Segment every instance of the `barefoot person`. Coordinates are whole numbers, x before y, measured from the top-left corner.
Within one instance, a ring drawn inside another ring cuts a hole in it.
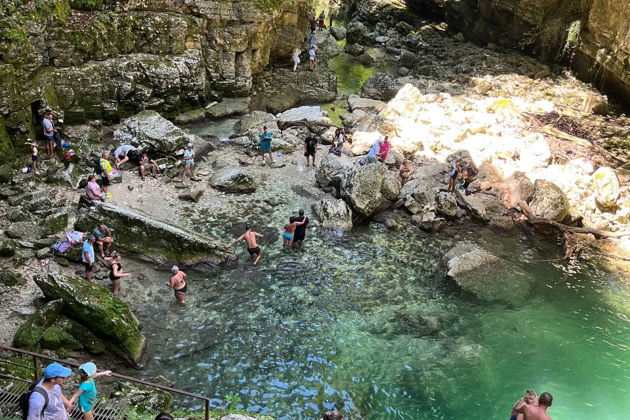
[[[289,218],[289,223],[284,226],[285,231],[283,236],[284,238],[284,246],[288,248],[292,246],[294,238],[296,228],[301,225],[305,224],[305,220],[300,221],[302,222],[297,222],[293,216]]]
[[[153,177],[157,177],[160,171],[158,166],[156,162],[149,157],[146,151],[143,151],[139,161],[139,170],[142,180],[145,180],[145,174],[146,170],[150,170],[153,176]]]
[[[187,284],[186,279],[187,275],[182,271],[180,271],[178,267],[174,265],[171,270],[173,274],[168,285],[174,290],[174,294],[176,299],[178,303],[184,305],[187,291]]]
[[[523,396],[516,401],[512,408],[510,420],[523,420],[524,416],[522,413],[517,413],[515,408],[523,402],[529,405],[538,405],[538,397],[535,391],[528,389]]]
[[[552,420],[550,416],[547,414],[547,410],[552,404],[553,398],[551,394],[547,392],[543,392],[538,399],[538,405],[531,405],[523,401],[514,408],[515,412],[519,414],[523,414],[523,420]]]
[[[120,292],[121,284],[121,277],[130,277],[132,273],[126,273],[122,272],[122,266],[120,263],[121,257],[118,253],[113,253],[112,257],[105,259],[108,265],[110,270],[109,277],[112,283],[112,291],[114,296],[119,296]]]
[[[96,242],[98,246],[100,253],[101,258],[104,258],[105,256],[110,254],[111,248],[114,242],[114,239],[111,230],[105,225],[101,223],[93,230],[92,235],[96,238]]]
[[[27,145],[31,147],[31,163],[32,167],[31,168],[33,173],[37,173],[38,151],[37,145],[33,140],[29,138],[25,143]]]
[[[408,180],[411,173],[411,168],[407,159],[404,159],[402,163],[399,168],[399,177],[401,184],[401,185],[405,185]]]
[[[230,245],[233,245],[245,239],[248,252],[252,258],[254,266],[259,261],[262,255],[260,247],[257,245],[256,238],[259,237],[263,237],[263,235],[259,233],[252,230],[248,223],[245,227],[245,233],[233,241]]]
[[[305,238],[306,230],[309,220],[304,214],[304,210],[300,209],[297,217],[295,217],[295,222],[303,222],[303,224],[298,225],[295,230],[293,242],[294,246],[301,247],[303,242]]]

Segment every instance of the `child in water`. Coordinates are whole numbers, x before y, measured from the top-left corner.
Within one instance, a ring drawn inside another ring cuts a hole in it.
[[[283,236],[284,238],[284,247],[290,248],[292,245],[296,228],[296,227],[305,223],[306,219],[300,222],[296,222],[294,217],[290,217],[289,223],[284,226],[285,231]]]
[[[78,404],[82,414],[83,414],[83,420],[93,420],[93,409],[97,400],[97,393],[94,379],[101,376],[110,376],[112,372],[109,370],[97,373],[97,368],[95,364],[91,362],[87,362],[79,367],[79,372],[81,376],[81,383],[78,389],[70,400],[70,408],[78,399]]]

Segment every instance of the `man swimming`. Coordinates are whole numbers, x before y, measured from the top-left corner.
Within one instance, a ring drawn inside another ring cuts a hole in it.
[[[551,394],[547,392],[543,392],[538,399],[538,405],[530,405],[523,401],[514,408],[515,412],[520,414],[524,414],[524,420],[552,420],[550,416],[547,414],[547,410],[552,404],[553,398]]]
[[[245,229],[245,233],[233,241],[229,246],[233,245],[242,240],[245,240],[248,252],[252,258],[254,266],[260,260],[262,256],[260,247],[257,245],[256,238],[259,237],[263,237],[263,235],[259,233],[252,230],[249,224],[246,224]]]

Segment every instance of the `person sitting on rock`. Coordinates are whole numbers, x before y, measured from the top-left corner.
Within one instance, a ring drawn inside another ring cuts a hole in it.
[[[102,191],[100,186],[98,184],[94,175],[90,175],[88,178],[88,182],[86,186],[86,191],[85,195],[89,200],[94,201],[105,201],[106,194]]]
[[[143,151],[141,156],[139,160],[139,169],[142,180],[145,180],[145,170],[151,170],[153,176],[156,177],[160,172],[159,167],[156,162],[149,157],[146,151]]]
[[[173,275],[170,280],[168,286],[174,290],[175,297],[178,303],[184,305],[187,291],[187,284],[186,279],[187,275],[182,271],[177,267],[179,266],[174,265],[171,270]]]
[[[384,163],[389,153],[391,145],[388,136],[385,136],[383,142],[381,142],[378,153],[377,154],[379,160]]]
[[[95,238],[99,249],[101,258],[104,258],[105,256],[110,254],[111,248],[114,242],[114,239],[111,231],[106,225],[101,223],[93,230],[92,234]]]
[[[125,162],[129,161],[130,158],[129,153],[132,152],[138,152],[137,148],[131,145],[124,144],[117,147],[114,152],[115,164],[116,168],[120,168]]]
[[[474,181],[474,177],[476,176],[477,172],[471,163],[463,161],[461,165],[461,169],[460,176],[463,181],[462,186],[465,195],[469,195],[472,193],[468,189],[469,185]]]
[[[374,163],[378,162],[378,153],[381,145],[381,141],[376,141],[371,147],[368,153],[367,158],[368,163]]]
[[[411,168],[407,159],[404,159],[402,163],[399,168],[399,176],[401,184],[401,185],[405,185],[409,178],[411,173]]]
[[[247,250],[251,257],[255,266],[262,256],[260,247],[257,245],[256,238],[259,237],[263,237],[263,235],[259,233],[252,230],[250,225],[246,223],[245,229],[245,233],[233,241],[230,245],[231,246],[242,240],[245,240],[247,248]]]
[[[124,273],[122,270],[122,266],[120,263],[121,257],[118,253],[114,252],[111,257],[105,259],[110,269],[109,278],[112,283],[112,291],[113,295],[117,297],[120,295],[121,283],[121,277],[131,277],[132,273]]]
[[[298,226],[303,225],[306,221],[305,219],[299,222],[297,221],[295,217],[289,217],[289,223],[284,226],[285,231],[283,236],[284,238],[284,247],[291,248],[294,238],[295,231]]]

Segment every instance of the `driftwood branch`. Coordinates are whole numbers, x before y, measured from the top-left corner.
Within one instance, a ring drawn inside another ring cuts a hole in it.
[[[535,216],[528,204],[522,200],[519,205],[523,213],[527,218],[527,222],[534,225],[547,225],[555,228],[563,232],[588,234],[592,234],[597,238],[617,238],[626,236],[630,236],[630,231],[612,232],[589,228],[569,226],[549,219],[541,218]]]
[[[288,121],[283,123],[279,122],[278,126],[280,130],[285,130],[290,127],[298,126],[305,127],[313,127],[317,126],[324,127],[332,127],[341,128],[334,124],[325,122],[315,121],[309,121],[303,120],[301,121]]]

